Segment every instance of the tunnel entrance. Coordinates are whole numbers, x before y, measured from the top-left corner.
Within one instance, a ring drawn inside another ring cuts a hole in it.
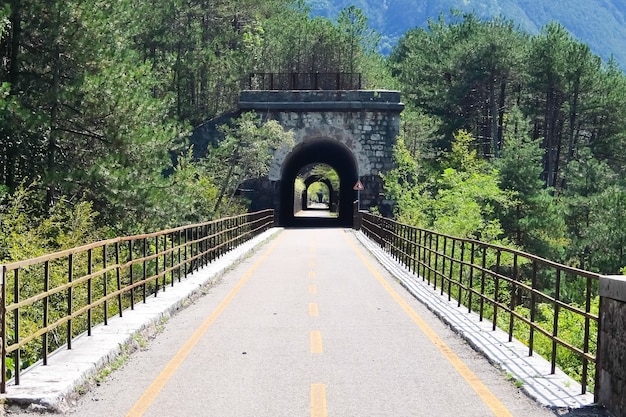
[[[297,217],[336,217],[338,213],[338,204],[340,188],[338,176],[335,170],[327,164],[311,164],[301,169],[296,179],[295,187],[294,214]],[[302,197],[298,201],[298,195]]]
[[[353,186],[359,178],[357,164],[351,151],[341,143],[327,139],[319,139],[304,142],[295,147],[284,161],[280,183],[280,199],[279,224],[284,227],[352,227],[353,203],[357,197],[357,193],[353,190]],[[323,200],[325,196],[322,190],[322,202],[314,205],[309,205],[311,186],[316,183],[321,183],[326,185],[328,191],[327,200]],[[322,204],[327,204],[329,215],[324,217],[312,215],[295,215],[301,210],[306,211],[315,208],[323,210]],[[326,175],[320,175],[317,166],[326,166],[336,173],[338,185],[337,189]],[[299,176],[304,185],[304,190],[298,188],[296,184]]]

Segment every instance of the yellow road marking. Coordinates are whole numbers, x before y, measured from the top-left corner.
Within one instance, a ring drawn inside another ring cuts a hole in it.
[[[317,288],[315,284],[310,284],[308,288],[309,288],[309,294],[313,295],[317,294]]]
[[[139,417],[143,415],[156,399],[159,393],[165,386],[192,350],[209,328],[230,303],[255,271],[276,247],[282,239],[282,236],[272,244],[261,257],[244,275],[236,285],[211,314],[191,336],[174,356],[139,399],[126,415],[126,417]]]
[[[314,271],[309,271],[309,278],[314,279],[316,274],[315,273]]]
[[[326,388],[325,384],[311,384],[311,417],[327,417],[326,394]]]
[[[346,235],[345,237],[349,244],[372,274],[409,316],[428,338],[439,350],[457,371],[468,383],[481,399],[491,410],[496,417],[512,417],[511,413],[485,385],[436,333],[410,306],[391,286],[373,266],[351,239]]]
[[[321,332],[319,331],[311,331],[310,335],[311,351],[312,354],[320,354],[323,352],[322,341]]]
[[[319,313],[318,310],[318,305],[315,303],[310,303],[309,306],[309,315],[312,317],[317,317]]]
[[[312,261],[309,263],[309,267],[313,269],[314,267],[315,269],[315,262]]]

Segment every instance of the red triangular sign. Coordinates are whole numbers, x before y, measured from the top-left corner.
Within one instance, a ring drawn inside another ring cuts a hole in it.
[[[364,189],[364,187],[360,180],[357,180],[356,184],[354,185],[353,190],[358,191],[363,191]]]

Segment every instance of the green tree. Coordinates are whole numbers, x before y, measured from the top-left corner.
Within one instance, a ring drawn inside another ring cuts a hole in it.
[[[403,134],[397,140],[394,150],[394,160],[395,168],[387,173],[382,174],[386,196],[395,202],[394,213],[396,218],[401,222],[418,227],[427,228],[431,226],[430,207],[432,201],[429,194],[426,181],[417,162],[419,160],[417,155],[412,155],[410,151],[406,148]]]
[[[440,126],[445,141],[439,145],[448,150],[454,133],[460,129],[466,130],[479,140],[483,155],[498,155],[501,145],[504,114],[518,98],[517,91],[524,75],[519,71],[526,37],[515,29],[513,23],[499,19],[480,21],[475,15],[452,12],[450,24],[445,21],[443,15],[436,21],[429,21],[427,29],[416,28],[409,31],[402,37],[390,57],[391,70],[399,79],[409,101],[418,109],[443,121]]]
[[[588,110],[585,114],[585,118],[589,120],[591,125],[588,129],[588,143],[594,157],[607,162],[611,168],[623,178],[626,174],[626,127],[626,120],[623,116],[626,112],[626,78],[615,60],[611,60],[602,68],[597,81],[597,92],[589,100],[587,104]]]
[[[564,208],[552,190],[545,188],[541,178],[543,151],[540,146],[541,139],[534,140],[530,138],[528,123],[522,116],[516,107],[508,116],[505,128],[504,143],[501,157],[494,162],[499,172],[501,188],[513,192],[515,198],[510,206],[500,208],[500,217],[505,234],[518,246],[530,252],[556,260],[563,260],[564,250],[568,243],[566,226],[564,220]]]
[[[211,170],[216,176],[214,182],[219,185],[219,191],[212,212],[214,218],[231,211],[239,186],[246,180],[265,176],[269,171],[269,166],[274,151],[282,147],[290,147],[294,145],[293,133],[285,131],[276,121],[272,120],[263,123],[258,115],[253,112],[248,112],[232,122],[232,126],[223,126],[222,128],[225,138],[216,149],[212,150],[209,155]]]
[[[574,157],[578,147],[586,145],[585,132],[593,127],[586,122],[590,98],[597,94],[597,77],[600,73],[600,60],[591,54],[589,47],[573,39],[563,26],[557,23],[551,23],[542,29],[540,34],[532,39],[528,56],[528,71],[530,79],[528,86],[531,94],[536,100],[527,109],[533,120],[533,134],[535,138],[543,138],[542,146],[545,152],[542,177],[548,187],[561,187],[563,179],[562,170]]]
[[[315,165],[311,171],[311,175],[316,175],[322,178],[329,180],[334,190],[338,190],[340,185],[339,178],[338,174],[333,168],[328,165],[324,164]]]
[[[359,72],[359,57],[363,55],[372,55],[377,48],[380,37],[376,32],[369,27],[367,18],[361,9],[351,5],[340,12],[337,19],[337,23],[339,30],[345,39],[347,50],[347,54],[349,61],[347,69],[351,73]]]
[[[569,263],[581,268],[592,270],[607,274],[617,273],[625,262],[623,245],[625,241],[626,231],[626,213],[624,183],[606,163],[592,158],[590,149],[584,149],[580,151],[582,158],[569,164],[567,176],[569,179],[567,188],[563,193],[563,198],[567,206],[567,213],[566,220],[571,238],[571,243],[568,248]]]
[[[511,195],[500,188],[498,171],[492,168],[485,162],[478,158],[475,150],[469,150],[473,139],[468,132],[460,131],[455,135],[451,153],[449,157],[449,167],[445,169],[437,181],[437,191],[433,205],[433,225],[435,230],[455,236],[473,238],[487,242],[499,242],[504,240],[503,231],[495,207],[508,207],[511,203]]]

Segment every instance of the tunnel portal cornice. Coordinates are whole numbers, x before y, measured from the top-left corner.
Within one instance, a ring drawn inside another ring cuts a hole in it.
[[[368,111],[400,112],[404,109],[404,105],[400,100],[400,92],[389,90],[350,90],[332,91],[314,90],[266,91],[246,90],[241,93],[239,108],[244,111],[254,111],[258,112],[271,111],[303,112],[318,111]]]

